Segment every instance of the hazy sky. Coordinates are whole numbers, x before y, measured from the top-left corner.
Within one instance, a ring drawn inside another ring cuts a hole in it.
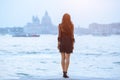
[[[40,22],[44,14],[46,10],[47,12],[48,10],[49,16],[51,16],[53,24],[58,25],[61,21],[61,19],[64,13],[69,13],[71,16],[73,22],[76,27],[80,26],[81,27],[88,27],[89,24],[94,22],[99,23],[105,23],[105,24],[109,23],[113,23],[120,22],[120,0],[0,0],[0,27],[8,27],[19,26],[23,27],[27,22],[31,22],[32,16],[35,15],[36,17],[36,15],[40,18]]]

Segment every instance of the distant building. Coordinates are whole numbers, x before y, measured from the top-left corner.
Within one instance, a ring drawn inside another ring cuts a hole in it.
[[[8,29],[6,28],[0,28],[0,34],[3,35],[7,34],[8,33]]]
[[[27,34],[56,34],[57,32],[57,27],[53,25],[50,17],[48,14],[48,12],[46,11],[44,16],[43,17],[41,21],[41,24],[39,18],[37,16],[33,16],[32,19],[32,23],[27,23],[24,27],[24,32]]]
[[[50,17],[48,14],[48,12],[46,11],[44,16],[42,17],[41,24],[43,26],[52,26],[53,25]]]
[[[36,15],[36,18],[34,15],[32,18],[32,23],[27,23],[24,27],[24,32],[27,34],[40,34],[40,25],[41,27],[39,19]]]
[[[106,36],[114,34],[120,34],[120,23],[106,24],[101,24],[93,23],[89,25],[89,29],[91,34],[94,35],[101,35]]]
[[[110,26],[113,34],[120,34],[120,23],[112,23],[111,26]]]
[[[90,32],[88,28],[76,27],[75,26],[75,31],[74,29],[75,34],[82,35],[86,35],[90,34]]]

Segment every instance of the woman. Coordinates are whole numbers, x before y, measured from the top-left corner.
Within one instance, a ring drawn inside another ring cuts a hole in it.
[[[75,42],[74,37],[74,27],[71,20],[70,15],[66,13],[65,15],[64,13],[61,24],[59,24],[58,29],[59,29],[58,40],[58,48],[61,54],[61,64],[63,72],[63,77],[65,78],[69,78],[69,76],[67,74],[68,69],[70,61],[70,54],[73,52],[74,40]]]

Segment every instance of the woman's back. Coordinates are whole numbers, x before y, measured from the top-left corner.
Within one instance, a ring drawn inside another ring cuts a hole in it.
[[[74,31],[73,24],[69,22],[68,23],[70,24],[65,24],[65,22],[64,22],[60,24],[59,25],[59,32],[60,46],[60,52],[72,53],[73,51],[74,35],[73,32],[74,32],[73,29]]]

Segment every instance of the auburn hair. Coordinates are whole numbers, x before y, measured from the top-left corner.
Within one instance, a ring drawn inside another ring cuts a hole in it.
[[[69,36],[73,35],[73,31],[74,27],[72,23],[70,15],[67,13],[65,15],[64,13],[61,24],[62,26],[61,27],[61,31],[67,35],[71,35]]]

